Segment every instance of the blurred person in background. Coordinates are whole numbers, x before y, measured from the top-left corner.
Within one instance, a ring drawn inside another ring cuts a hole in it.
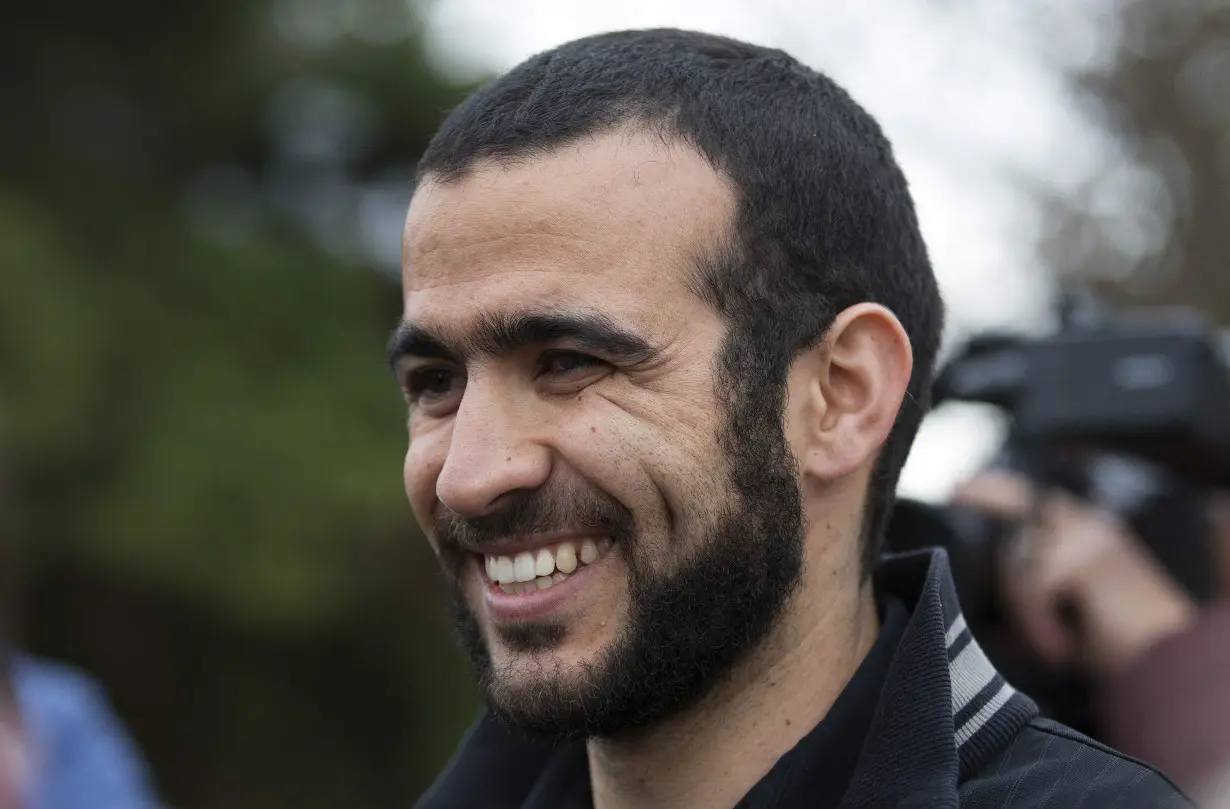
[[[1064,493],[1043,491],[1022,477],[1003,472],[987,472],[958,488],[955,502],[1021,525],[1003,557],[1001,595],[1023,638],[1043,661],[1058,670],[1073,669],[1093,678],[1095,711],[1104,741],[1161,769],[1194,794],[1229,801],[1230,767],[1230,497],[1214,498],[1211,516],[1217,599],[1202,610],[1124,523],[1111,514]]]
[[[19,806],[22,789],[28,778],[28,758],[21,718],[13,689],[13,652],[12,647],[16,575],[15,552],[16,526],[2,455],[0,455],[0,809],[11,809]]]
[[[532,808],[876,806],[1180,806],[1188,803],[1161,774],[1045,719],[995,671],[965,625],[944,554],[927,552],[877,561],[897,479],[924,411],[944,313],[905,181],[877,124],[834,83],[783,53],[710,35],[662,30],[613,33],[576,41],[535,57],[474,94],[447,118],[423,157],[403,239],[404,313],[388,355],[409,407],[404,483],[410,503],[445,571],[460,633],[488,707],[419,806]]]
[[[114,713],[101,687],[89,676],[66,665],[19,654],[14,656],[11,672],[12,710],[6,728],[6,739],[15,769],[21,809],[155,809],[158,804],[143,757],[119,718]]]
[[[31,656],[15,648],[17,601],[18,543],[14,499],[6,469],[0,468],[0,689],[0,809],[156,809],[158,805],[143,758],[118,717],[114,714],[98,682],[69,666]]]
[[[28,780],[28,758],[23,736],[21,719],[13,697],[11,680],[8,673],[10,667],[7,653],[2,653],[5,658],[0,663],[0,809],[11,809],[21,806],[21,797],[23,786]]]

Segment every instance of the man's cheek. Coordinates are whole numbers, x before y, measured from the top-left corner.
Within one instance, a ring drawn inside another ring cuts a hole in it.
[[[403,463],[403,482],[408,501],[421,525],[428,526],[437,506],[436,485],[447,455],[448,447],[447,436],[433,432],[414,438],[407,449]]]

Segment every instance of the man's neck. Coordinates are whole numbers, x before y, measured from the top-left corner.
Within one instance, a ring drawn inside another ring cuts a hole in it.
[[[831,592],[823,605],[803,595],[813,588],[803,586],[774,632],[727,680],[694,709],[633,740],[593,740],[587,745],[595,809],[647,809],[733,806],[790,750],[824,718],[871,648],[878,633],[878,619],[870,586],[841,598]]]

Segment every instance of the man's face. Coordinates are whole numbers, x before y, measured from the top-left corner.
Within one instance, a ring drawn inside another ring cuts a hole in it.
[[[693,702],[769,631],[799,575],[803,534],[798,489],[778,417],[735,436],[714,376],[725,355],[727,324],[689,288],[695,260],[727,238],[734,213],[734,194],[698,154],[651,138],[619,133],[571,145],[506,169],[484,164],[455,184],[424,183],[414,195],[403,240],[404,321],[391,347],[395,370],[409,402],[409,445],[404,471],[406,494],[452,585],[458,625],[491,707],[529,729],[558,734],[614,734],[651,723]],[[757,385],[748,383],[741,399],[758,399]]]

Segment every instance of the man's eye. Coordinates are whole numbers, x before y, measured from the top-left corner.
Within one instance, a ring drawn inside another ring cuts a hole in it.
[[[604,363],[600,360],[591,356],[574,352],[562,351],[552,351],[543,355],[540,362],[542,374],[551,375],[566,375],[584,369],[590,369]]]
[[[407,393],[412,402],[420,400],[428,401],[437,400],[447,396],[461,387],[464,382],[464,377],[453,369],[436,367],[417,370],[408,375],[406,386]]]

